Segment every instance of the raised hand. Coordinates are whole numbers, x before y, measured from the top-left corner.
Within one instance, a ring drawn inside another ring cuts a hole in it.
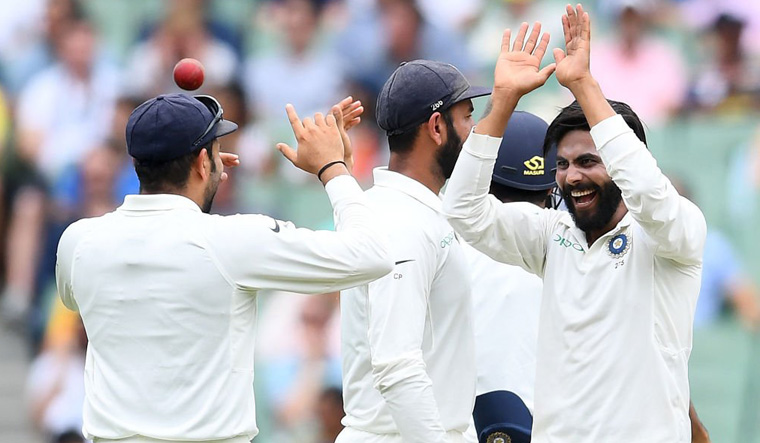
[[[516,36],[514,43],[510,47],[511,33],[510,29],[505,30],[502,38],[501,49],[496,65],[494,75],[494,96],[503,93],[514,95],[518,98],[543,85],[555,69],[554,62],[540,70],[540,65],[547,48],[550,37],[548,33],[541,34],[541,22],[536,22],[526,41],[526,36],[528,29],[528,23],[522,23]]]
[[[511,45],[511,29],[505,30],[502,38],[500,54],[497,60],[494,75],[494,86],[491,97],[491,105],[487,113],[478,123],[474,130],[477,134],[483,134],[495,137],[502,137],[508,121],[520,98],[529,92],[543,85],[555,69],[554,62],[540,70],[540,65],[547,48],[549,40],[549,34],[545,33],[541,36],[541,24],[537,21],[527,39],[528,23],[522,23],[518,31],[513,45]]]
[[[348,136],[347,131],[361,122],[361,116],[363,113],[364,109],[359,100],[353,101],[352,97],[348,96],[332,107],[331,112],[335,117],[343,144],[344,152],[344,161],[349,171],[353,169],[353,151],[351,141]]]
[[[556,76],[559,83],[571,89],[583,81],[591,78],[590,67],[590,19],[588,13],[584,11],[582,5],[578,4],[574,10],[569,3],[566,7],[566,14],[562,16],[562,20],[566,50],[555,48],[553,52],[556,63]]]
[[[279,143],[275,146],[283,155],[297,167],[309,173],[316,174],[329,163],[342,162],[344,157],[344,149],[339,128],[333,113],[325,116],[321,113],[316,113],[313,118],[304,118],[302,122],[294,107],[288,103],[286,110],[289,120],[298,144],[296,150],[284,143]],[[327,181],[323,175],[323,182]]]

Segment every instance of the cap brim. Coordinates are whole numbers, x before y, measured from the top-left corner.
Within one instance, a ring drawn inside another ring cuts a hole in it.
[[[230,134],[238,129],[238,125],[232,121],[221,119],[216,127],[215,137],[221,137]]]
[[[471,86],[463,92],[459,97],[455,98],[454,102],[456,103],[465,100],[484,96],[492,94],[492,89],[488,87],[476,86]]]

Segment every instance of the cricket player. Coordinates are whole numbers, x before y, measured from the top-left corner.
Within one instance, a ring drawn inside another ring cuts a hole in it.
[[[521,267],[544,278],[544,289],[539,324],[534,415],[532,442],[539,443],[567,442],[690,443],[688,360],[691,348],[692,323],[700,282],[702,254],[706,232],[705,218],[697,207],[677,193],[646,148],[642,125],[628,105],[607,101],[589,69],[590,21],[582,6],[568,7],[562,19],[566,50],[554,49],[555,63],[539,71],[548,36],[539,37],[540,23],[527,35],[528,24],[522,24],[511,47],[511,33],[506,31],[497,65],[490,113],[478,123],[463,149],[444,198],[444,209],[452,224],[466,241],[496,260]],[[551,69],[556,69],[556,79],[573,93],[577,102],[563,109],[547,130],[546,147],[557,150],[557,183],[570,213],[512,203],[502,204],[486,197],[502,132],[520,97],[545,83]]]
[[[475,340],[477,371],[476,400],[473,415],[479,442],[492,441],[496,438],[509,436],[513,443],[529,442],[531,434],[538,324],[543,282],[539,277],[519,267],[497,262],[465,243],[464,248],[469,265],[472,290]],[[554,206],[552,191],[555,187],[556,160],[552,149],[544,159],[543,146],[548,123],[531,113],[515,111],[509,121],[500,145],[488,193],[501,202],[521,202],[541,208]]]
[[[390,274],[366,285],[344,291],[341,296],[342,348],[345,427],[336,441],[342,443],[454,443],[466,441],[464,434],[470,422],[475,395],[475,357],[468,268],[459,240],[442,213],[439,192],[452,171],[461,146],[474,124],[472,98],[488,94],[491,89],[473,87],[453,65],[433,61],[417,60],[400,65],[386,82],[378,98],[376,114],[379,126],[387,132],[390,154],[388,167],[374,170],[374,186],[366,192],[371,207],[389,232],[394,269]]]
[[[301,121],[292,106],[286,109],[298,143],[297,152],[285,144],[277,147],[298,167],[319,177],[333,205],[337,232],[309,231],[264,215],[208,215],[218,185],[227,178],[223,167],[237,165],[237,156],[221,153],[220,138],[236,129],[237,125],[223,118],[223,109],[212,96],[160,95],[138,106],[129,117],[125,137],[140,183],[140,194],[127,196],[122,206],[105,216],[81,220],[67,227],[58,245],[57,286],[64,305],[80,313],[89,339],[85,367],[84,436],[98,442],[203,442],[248,443],[257,433],[253,388],[253,362],[258,292],[264,288],[305,293],[323,293],[369,282],[389,272],[392,267],[384,233],[358,185],[346,169],[350,148],[344,145],[340,110]]]

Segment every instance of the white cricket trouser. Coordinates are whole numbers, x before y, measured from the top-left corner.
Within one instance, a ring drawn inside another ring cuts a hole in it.
[[[404,443],[400,434],[378,434],[362,431],[354,428],[346,427],[341,432],[334,443]],[[457,431],[448,431],[447,435],[449,443],[474,443],[478,440],[469,440],[464,433]]]
[[[189,443],[186,440],[182,441],[162,440],[139,436],[132,436],[124,439],[103,439],[95,437],[92,443]],[[232,438],[216,440],[193,441],[192,443],[250,443],[250,439],[246,436],[237,436]]]

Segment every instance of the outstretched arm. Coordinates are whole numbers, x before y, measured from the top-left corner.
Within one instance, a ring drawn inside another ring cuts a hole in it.
[[[335,113],[315,114],[313,118],[300,119],[292,105],[287,105],[286,111],[298,143],[297,150],[281,142],[277,147],[293,164],[307,172],[318,175],[323,184],[334,210],[336,232],[298,229],[291,223],[279,221],[260,215],[240,215],[221,218],[215,228],[207,234],[221,238],[213,243],[235,245],[223,254],[218,254],[232,280],[241,287],[277,289],[303,293],[318,293],[329,292],[367,283],[388,273],[392,268],[387,241],[387,235],[374,213],[368,206],[363,192],[356,181],[351,177],[343,160],[345,152]]]
[[[539,274],[543,271],[544,255],[544,225],[546,221],[534,205],[504,205],[488,196],[495,160],[506,125],[520,97],[544,84],[554,70],[554,63],[540,70],[539,65],[548,45],[549,37],[546,33],[540,38],[541,23],[534,24],[532,32],[528,35],[528,24],[523,22],[512,45],[511,30],[506,30],[503,35],[500,54],[496,64],[490,112],[478,124],[465,142],[447,187],[443,200],[443,209],[451,225],[467,242],[496,260],[523,267]]]
[[[572,92],[580,105],[591,129],[591,135],[609,175],[621,191],[626,208],[646,232],[657,255],[688,265],[701,263],[706,230],[704,217],[699,209],[692,203],[680,196],[658,167],[655,159],[633,132],[622,116],[618,115],[604,96],[600,87],[591,74],[589,66],[590,44],[590,20],[588,14],[579,3],[574,10],[569,4],[562,19],[565,38],[566,52],[555,48],[554,55],[557,63],[556,74],[558,81]],[[631,114],[628,118],[636,118]]]

